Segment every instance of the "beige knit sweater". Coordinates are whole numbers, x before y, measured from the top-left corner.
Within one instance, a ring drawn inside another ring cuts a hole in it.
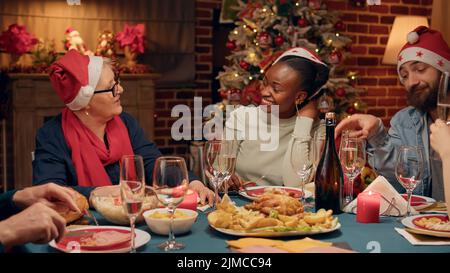
[[[231,131],[240,139],[237,159],[236,164],[235,173],[246,181],[254,181],[264,175],[266,177],[257,184],[265,185],[299,187],[299,178],[293,169],[290,162],[291,152],[294,139],[299,139],[305,143],[304,148],[301,148],[301,152],[295,156],[306,158],[310,156],[310,152],[306,143],[312,136],[317,135],[324,137],[325,133],[325,124],[318,119],[314,120],[307,117],[300,117],[294,116],[288,119],[279,119],[278,125],[270,120],[267,113],[263,111],[260,107],[239,107],[231,113],[226,123],[226,129]],[[261,144],[266,144],[270,141],[264,141],[259,138],[255,140],[250,138],[251,134],[258,135],[262,123],[266,126],[274,124],[273,129],[278,131],[278,146],[272,151],[263,151]],[[256,115],[257,119],[251,120],[250,115]]]

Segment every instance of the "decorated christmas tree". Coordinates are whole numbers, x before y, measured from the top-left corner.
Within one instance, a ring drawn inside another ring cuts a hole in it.
[[[319,0],[247,0],[237,0],[237,5],[232,7],[238,11],[234,29],[229,34],[226,46],[232,53],[227,57],[229,64],[219,74],[217,78],[220,82],[220,94],[223,99],[222,105],[229,104],[258,105],[260,102],[259,85],[265,71],[277,57],[288,48],[299,46],[316,52],[330,67],[330,79],[324,87],[324,94],[319,100],[319,108],[321,112],[334,111],[342,118],[363,110],[365,106],[358,96],[361,91],[354,87],[358,75],[351,71],[346,71],[343,65],[345,57],[349,54],[351,39],[339,33],[345,29],[345,24],[341,21],[339,13],[328,10],[326,4]]]

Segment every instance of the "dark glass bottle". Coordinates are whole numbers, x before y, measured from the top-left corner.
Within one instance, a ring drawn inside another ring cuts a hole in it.
[[[343,204],[343,192],[344,178],[342,169],[338,154],[337,153],[335,145],[334,135],[336,123],[336,114],[332,112],[328,112],[325,116],[326,126],[326,139],[321,158],[318,164],[315,177],[315,205],[316,211],[322,208],[327,210],[332,209],[334,214],[338,214],[342,212]]]

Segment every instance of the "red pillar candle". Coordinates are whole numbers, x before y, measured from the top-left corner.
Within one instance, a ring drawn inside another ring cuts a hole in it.
[[[380,206],[381,194],[374,192],[370,191],[368,192],[363,192],[358,195],[357,200],[357,208],[356,221],[360,223],[379,223],[379,216]]]
[[[188,190],[182,202],[178,207],[179,208],[183,208],[193,210],[197,210],[197,203],[198,195],[196,191],[192,190]]]

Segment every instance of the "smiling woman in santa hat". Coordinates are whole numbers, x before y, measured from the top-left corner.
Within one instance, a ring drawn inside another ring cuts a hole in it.
[[[124,91],[113,71],[111,61],[102,57],[82,55],[75,50],[70,50],[67,54],[51,65],[50,76],[51,83],[56,92],[66,106],[60,115],[47,122],[39,130],[36,137],[35,159],[33,163],[33,184],[41,184],[49,182],[55,182],[62,185],[72,186],[88,197],[93,187],[110,185],[119,183],[119,161],[123,155],[137,154],[142,156],[144,160],[146,182],[151,184],[153,166],[156,158],[162,155],[154,143],[147,140],[137,121],[127,113],[122,112],[120,98]],[[213,200],[213,193],[192,175],[190,175],[190,187],[197,191],[202,201],[208,199],[211,204]]]

